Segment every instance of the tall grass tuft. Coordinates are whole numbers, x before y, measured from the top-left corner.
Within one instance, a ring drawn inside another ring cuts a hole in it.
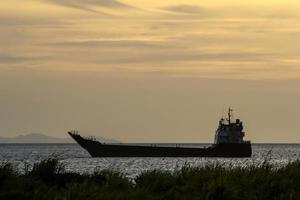
[[[82,174],[66,172],[61,162],[54,158],[49,158],[38,163],[33,166],[32,170],[24,174],[18,174],[14,169],[11,164],[7,163],[0,165],[0,199],[34,199],[49,200],[55,199],[60,200],[102,199],[133,200],[137,199],[150,200],[158,200],[162,199],[169,200],[230,200],[287,199],[296,200],[300,199],[300,161],[295,161],[281,167],[276,167],[266,160],[260,164],[243,167],[225,166],[219,163],[212,163],[202,167],[191,167],[187,165],[172,171],[154,170],[146,171],[137,176],[134,180],[128,178],[121,172],[109,170],[98,170],[91,174]]]
[[[91,181],[94,181],[100,185],[110,189],[113,191],[114,190],[126,190],[131,189],[132,185],[132,184],[129,179],[125,177],[125,175],[119,172],[111,170],[106,170],[98,171],[97,169],[91,177]]]
[[[7,179],[8,179],[17,175],[17,174],[14,170],[12,165],[9,163],[2,163],[0,166],[0,184]]]
[[[43,160],[39,163],[34,164],[32,171],[28,173],[29,176],[38,178],[48,183],[53,183],[58,175],[63,173],[64,171],[64,167],[62,163],[60,163],[58,159],[52,158],[47,158],[49,159]]]

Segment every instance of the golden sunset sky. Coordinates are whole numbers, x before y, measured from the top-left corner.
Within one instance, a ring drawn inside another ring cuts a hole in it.
[[[236,116],[243,120],[248,140],[255,142],[300,142],[300,2],[296,0],[254,0],[247,2],[240,0],[167,0],[161,1],[151,0],[2,0],[0,6],[0,136],[12,136],[34,132],[60,137],[67,137],[66,132],[70,129],[78,129],[84,134],[117,139],[126,142],[212,142],[217,125],[223,111],[230,105],[234,108]]]

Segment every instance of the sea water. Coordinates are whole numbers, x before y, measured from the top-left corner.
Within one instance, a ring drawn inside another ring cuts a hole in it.
[[[252,144],[252,158],[138,158],[134,157],[124,158],[93,158],[82,148],[76,144],[0,144],[0,163],[10,162],[21,173],[25,171],[26,166],[32,167],[34,163],[40,162],[42,160],[52,157],[57,157],[65,167],[66,171],[69,171],[81,173],[92,173],[96,170],[112,169],[120,171],[129,177],[133,178],[142,172],[146,170],[160,169],[161,170],[173,170],[181,168],[183,166],[203,166],[209,164],[221,164],[227,166],[245,166],[254,164],[257,165],[262,164],[265,160],[279,167],[286,164],[291,161],[298,160],[300,153],[300,144]],[[206,144],[180,144],[183,146],[189,145],[194,147],[196,146],[200,147],[209,146]]]

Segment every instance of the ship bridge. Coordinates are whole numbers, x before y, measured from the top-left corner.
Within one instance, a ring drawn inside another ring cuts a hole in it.
[[[236,119],[235,122],[232,122],[232,113],[233,111],[230,107],[228,110],[228,117],[226,120],[223,118],[220,119],[218,128],[217,128],[215,136],[215,144],[221,144],[240,143],[244,143],[243,136],[244,138],[245,134],[243,131],[243,124],[241,120],[240,119]]]

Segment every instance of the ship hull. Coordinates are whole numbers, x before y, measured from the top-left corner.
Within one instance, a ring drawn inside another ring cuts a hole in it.
[[[131,145],[119,144],[104,144],[97,141],[86,139],[77,134],[69,133],[74,140],[82,147],[87,150],[92,157],[251,157],[252,153],[251,144],[250,142],[241,143],[241,144],[236,143],[228,144],[215,144],[209,147],[205,148],[174,147],[150,146]]]

